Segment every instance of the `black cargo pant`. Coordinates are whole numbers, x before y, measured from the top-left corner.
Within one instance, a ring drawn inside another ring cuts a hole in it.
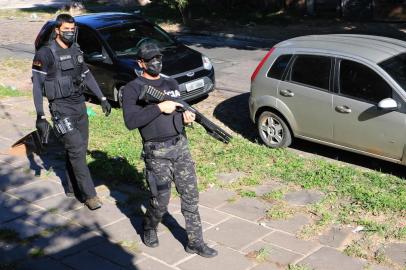
[[[61,118],[68,117],[72,123],[73,130],[65,134],[60,136],[60,139],[63,144],[66,151],[66,176],[68,192],[72,192],[77,191],[80,200],[84,201],[96,196],[96,193],[93,181],[91,177],[89,169],[86,162],[86,154],[88,146],[89,130],[89,124],[85,102],[77,104],[50,104],[51,115]]]
[[[155,197],[152,195],[151,202],[144,219],[144,230],[156,229],[163,216],[167,212],[167,208],[170,198],[171,191],[170,188],[173,181],[181,199],[181,211],[185,219],[186,228],[189,244],[193,246],[197,246],[203,243],[201,219],[198,208],[199,195],[197,185],[197,179],[193,161],[188,146],[187,139],[182,135],[168,141],[156,143],[147,141],[144,145],[144,157],[146,168],[146,176],[150,185],[155,181],[157,193]]]

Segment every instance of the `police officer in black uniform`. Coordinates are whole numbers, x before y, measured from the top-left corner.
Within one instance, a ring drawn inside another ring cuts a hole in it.
[[[56,17],[55,34],[56,38],[47,45],[39,49],[35,55],[32,68],[33,90],[34,102],[37,114],[36,126],[40,135],[45,134],[48,124],[44,114],[42,94],[47,97],[56,135],[60,138],[66,151],[66,173],[68,190],[67,195],[73,198],[75,190],[79,192],[78,197],[89,209],[94,210],[100,208],[102,204],[96,193],[94,185],[86,160],[89,132],[88,118],[83,91],[86,86],[100,99],[102,109],[106,116],[110,114],[111,106],[103,95],[99,87],[84,61],[83,54],[75,40],[76,30],[74,18],[67,14],[61,14]]]
[[[157,45],[149,40],[140,44],[138,56],[138,63],[143,70],[142,75],[125,86],[123,92],[123,113],[126,126],[130,130],[138,128],[143,140],[143,154],[146,167],[146,177],[150,187],[151,195],[150,205],[146,213],[143,224],[144,230],[143,240],[148,247],[157,247],[159,243],[157,233],[157,227],[163,216],[167,212],[167,208],[170,198],[171,183],[174,182],[181,199],[181,210],[185,220],[188,243],[186,247],[187,252],[197,254],[204,257],[213,257],[217,255],[217,251],[209,247],[203,242],[202,227],[198,206],[199,193],[197,187],[197,179],[184,128],[184,124],[192,123],[196,115],[188,111],[180,112],[176,110],[181,104],[171,101],[165,101],[158,104],[149,104],[139,98],[144,85],[150,85],[170,96],[180,98],[178,84],[174,79],[162,77],[160,73],[162,68],[162,55]]]

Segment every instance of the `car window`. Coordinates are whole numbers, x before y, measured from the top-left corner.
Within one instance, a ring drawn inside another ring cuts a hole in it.
[[[96,35],[91,31],[85,28],[79,28],[78,33],[78,45],[79,43],[81,49],[84,53],[85,55],[89,55],[102,54],[102,45]]]
[[[379,64],[389,75],[391,75],[394,80],[402,87],[405,92],[406,90],[406,53],[403,53],[386,60]]]
[[[329,57],[324,56],[308,55],[298,55],[293,65],[291,73],[291,81],[322,89],[329,90],[330,75],[332,59]]]
[[[272,66],[269,70],[267,74],[267,77],[276,79],[281,80],[285,70],[287,67],[292,56],[293,55],[289,54],[287,55],[280,55],[275,61]]]
[[[138,45],[142,40],[149,39],[154,40],[162,50],[175,44],[175,41],[171,39],[169,35],[164,32],[163,30],[156,26],[148,24],[139,24],[135,25],[131,24],[118,27],[110,28],[105,29],[101,31],[103,37],[112,49],[118,56],[136,54],[138,51]]]
[[[380,101],[385,98],[392,97],[392,89],[385,80],[374,71],[368,67],[362,64],[353,61],[347,60],[341,60],[340,63],[339,90],[341,94],[374,103],[378,103]]]

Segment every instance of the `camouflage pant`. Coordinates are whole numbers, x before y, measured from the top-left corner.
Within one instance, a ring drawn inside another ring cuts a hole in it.
[[[148,209],[144,221],[144,230],[155,229],[165,213],[167,212],[167,208],[170,198],[170,191],[171,183],[174,182],[181,199],[181,211],[185,219],[186,227],[189,243],[192,245],[199,245],[202,241],[202,228],[198,205],[199,195],[197,187],[197,180],[193,161],[188,146],[187,139],[181,135],[177,139],[169,142],[151,143],[148,142],[144,144],[144,148],[146,169],[146,176],[149,182],[156,182],[156,191],[152,193],[157,193],[155,197],[157,204],[152,203]]]

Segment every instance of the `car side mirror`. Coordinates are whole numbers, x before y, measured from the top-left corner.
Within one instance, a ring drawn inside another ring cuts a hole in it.
[[[384,110],[395,110],[399,108],[398,104],[394,99],[390,98],[386,98],[382,100],[378,103],[378,108]]]
[[[97,53],[89,55],[85,59],[89,62],[102,62],[106,60],[107,58],[107,57],[100,53]]]

